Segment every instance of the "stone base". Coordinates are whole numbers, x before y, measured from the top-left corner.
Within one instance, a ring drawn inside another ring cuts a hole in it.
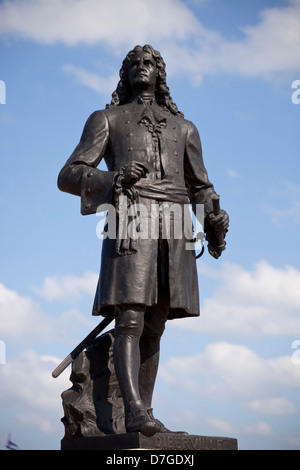
[[[189,450],[238,450],[237,440],[233,438],[192,435],[181,433],[158,433],[151,437],[147,437],[138,432],[127,433],[111,435],[88,437],[83,436],[72,439],[64,437],[61,441],[61,450],[124,450],[128,449],[133,450],[170,450],[174,451]]]

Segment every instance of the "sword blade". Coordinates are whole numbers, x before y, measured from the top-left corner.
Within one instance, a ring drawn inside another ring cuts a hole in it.
[[[108,324],[110,324],[113,319],[113,314],[108,314],[74,349],[56,368],[52,373],[52,378],[57,378],[73,361],[92,341],[97,335],[103,331]]]

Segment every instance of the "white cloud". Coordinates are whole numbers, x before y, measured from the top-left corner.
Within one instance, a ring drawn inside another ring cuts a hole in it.
[[[86,70],[81,67],[70,64],[66,64],[63,68],[64,72],[75,77],[76,81],[81,84],[86,86],[91,89],[100,94],[111,94],[113,89],[115,89],[119,79],[117,73],[111,76],[106,78],[102,78],[98,73],[92,72]]]
[[[253,271],[249,271],[240,266],[229,263],[223,263],[219,269],[208,268],[203,264],[199,266],[200,291],[201,293],[201,277],[214,277],[216,284],[216,288],[212,297],[204,298],[201,309],[201,315],[199,319],[184,319],[177,322],[172,322],[171,326],[175,328],[184,328],[193,331],[228,334],[234,334],[250,336],[260,336],[264,335],[271,336],[290,335],[294,336],[296,331],[300,332],[300,320],[299,316],[300,300],[300,271],[290,266],[281,269],[273,267],[265,261],[260,261]]]
[[[15,0],[3,2],[0,8],[0,32],[13,34],[47,44],[62,43],[73,46],[79,43],[92,44],[103,42],[118,48],[122,44],[132,44],[141,41],[145,41],[150,36],[158,42],[165,38],[185,38],[197,29],[197,22],[191,11],[181,2],[177,0],[130,0],[125,1],[119,0],[60,0],[44,1],[34,0]]]
[[[269,359],[264,359],[247,347],[226,342],[209,343],[204,350],[192,356],[180,357],[170,357],[165,363],[160,366],[160,377],[172,386],[183,389],[203,400],[225,401],[229,399],[236,401],[242,407],[262,414],[289,414],[297,412],[294,404],[284,396],[286,390],[293,388],[300,391],[300,369],[293,364],[290,357],[286,356]]]
[[[236,435],[237,431],[235,427],[230,423],[227,423],[229,422],[216,418],[212,417],[206,419],[206,423],[210,426],[214,428],[221,435],[229,436],[232,435]]]
[[[7,346],[5,363],[0,366],[0,400],[2,409],[1,418],[4,422],[7,413],[17,426],[23,429],[32,427],[44,434],[51,434],[61,427],[61,433],[63,428],[60,422],[63,412],[60,396],[63,391],[71,387],[67,371],[54,380],[51,373],[62,359],[51,355],[40,355],[32,350],[24,350],[16,357],[16,351],[29,344],[37,346],[60,342],[64,344],[67,353],[72,349],[68,345],[72,343],[73,347],[95,326],[95,320],[91,315],[87,316],[74,309],[51,316],[44,313],[40,306],[29,297],[25,297],[14,291],[0,284],[0,301],[1,339]],[[47,299],[62,299],[92,292],[93,273],[85,273],[82,278],[72,277],[51,278],[45,282],[41,291]]]
[[[231,74],[249,77],[278,78],[278,73],[299,71],[300,57],[299,43],[300,39],[300,0],[291,0],[282,8],[273,7],[262,10],[257,24],[242,28],[243,38],[234,42],[226,38],[220,32],[205,27],[184,2],[179,0],[130,0],[126,2],[119,0],[58,0],[47,1],[28,0],[13,0],[3,2],[0,6],[0,34],[11,34],[46,44],[62,43],[71,46],[83,43],[88,45],[102,43],[110,46],[118,54],[124,54],[124,48],[132,48],[135,44],[152,43],[154,47],[160,49],[167,63],[168,73],[182,73],[189,76],[194,83],[200,83],[206,74]],[[91,87],[97,92],[101,91],[105,79],[77,66],[68,66],[70,71],[84,84]],[[184,65],[179,71],[178,64]]]
[[[273,433],[272,427],[268,423],[262,421],[249,425],[245,426],[245,427],[244,431],[249,434],[253,434],[263,436],[271,436]]]
[[[245,41],[238,43],[225,42],[221,49],[224,59],[227,58],[227,66],[240,73],[247,76],[265,75],[282,70],[289,70],[299,66],[299,61],[300,55],[298,46],[300,37],[300,4],[299,0],[293,0],[286,8],[269,8],[261,11],[261,22],[254,26],[243,28],[245,36]]]
[[[0,389],[0,400],[3,411],[6,407],[10,409],[15,418],[16,422],[22,425],[29,424],[43,433],[49,433],[56,429],[61,417],[63,416],[63,411],[60,396],[62,392],[71,386],[67,374],[62,374],[59,378],[54,380],[51,375],[52,370],[57,366],[59,360],[54,357],[40,356],[31,350],[26,350],[18,357],[10,361],[4,366],[0,367],[0,379],[2,385]]]
[[[33,337],[37,338],[46,339],[48,334],[51,322],[42,312],[38,304],[35,303],[31,298],[22,296],[12,290],[7,288],[2,284],[0,284],[0,305],[1,333],[2,339],[6,341],[13,338],[17,341],[23,338]]]
[[[43,297],[49,301],[56,300],[70,300],[77,299],[83,294],[94,294],[96,290],[96,287],[98,279],[98,274],[91,272],[85,272],[82,277],[72,275],[60,276],[52,276],[46,277],[43,284],[41,288],[35,290]]]
[[[89,330],[95,326],[92,320],[92,315],[84,315],[74,308],[68,311],[61,312],[57,312],[56,316],[51,316],[44,313],[40,306],[29,297],[25,297],[1,284],[0,285],[0,307],[1,329],[1,340],[10,345],[24,344],[28,344],[33,341],[40,343],[48,344],[52,341],[66,341],[70,340],[70,330],[76,339],[78,335],[82,336],[83,331],[89,332]],[[46,279],[39,292],[48,300],[77,298],[84,293],[94,293],[95,275],[92,273],[85,273],[82,278],[75,277],[70,276],[58,278],[52,277]]]
[[[293,403],[289,400],[283,397],[276,397],[272,398],[264,399],[259,399],[248,402],[246,406],[252,411],[256,413],[260,413],[274,415],[278,415],[293,414],[296,412],[296,408]]]
[[[285,8],[269,8],[262,11],[260,17],[260,22],[253,26],[240,29],[245,37],[234,42],[227,39],[220,34],[209,30],[201,25],[197,33],[194,37],[195,45],[192,49],[183,44],[177,44],[167,45],[165,54],[168,66],[172,71],[178,69],[178,62],[184,63],[183,73],[192,73],[194,83],[200,83],[204,76],[208,74],[221,74],[237,75],[247,77],[261,77],[265,79],[278,78],[278,73],[285,73],[293,71],[299,71],[300,65],[300,51],[297,45],[300,41],[300,0],[292,0]]]

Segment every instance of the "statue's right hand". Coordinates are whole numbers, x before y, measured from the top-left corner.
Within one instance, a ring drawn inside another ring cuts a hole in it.
[[[124,169],[124,171],[122,181],[122,186],[125,188],[129,188],[135,184],[138,180],[148,172],[148,169],[144,163],[133,161],[128,164]]]

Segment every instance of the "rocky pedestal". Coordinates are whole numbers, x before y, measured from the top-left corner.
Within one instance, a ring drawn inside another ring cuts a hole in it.
[[[174,451],[189,450],[237,450],[237,440],[232,438],[191,435],[183,433],[158,433],[151,437],[147,437],[138,432],[127,433],[125,427],[124,405],[114,367],[113,354],[114,329],[95,339],[93,343],[73,361],[70,379],[72,387],[62,393],[62,398],[64,413],[62,420],[65,428],[65,435],[61,441],[61,450],[108,450],[141,449],[170,450]]]
[[[79,436],[88,437],[103,436],[113,434],[126,433],[125,424],[124,407],[122,398],[115,372],[113,358],[114,329],[96,338],[94,341],[86,350],[79,354],[72,364],[72,369],[70,380],[74,385],[70,388],[62,393],[63,408],[65,415],[62,419],[65,429],[65,438],[72,439]]]

